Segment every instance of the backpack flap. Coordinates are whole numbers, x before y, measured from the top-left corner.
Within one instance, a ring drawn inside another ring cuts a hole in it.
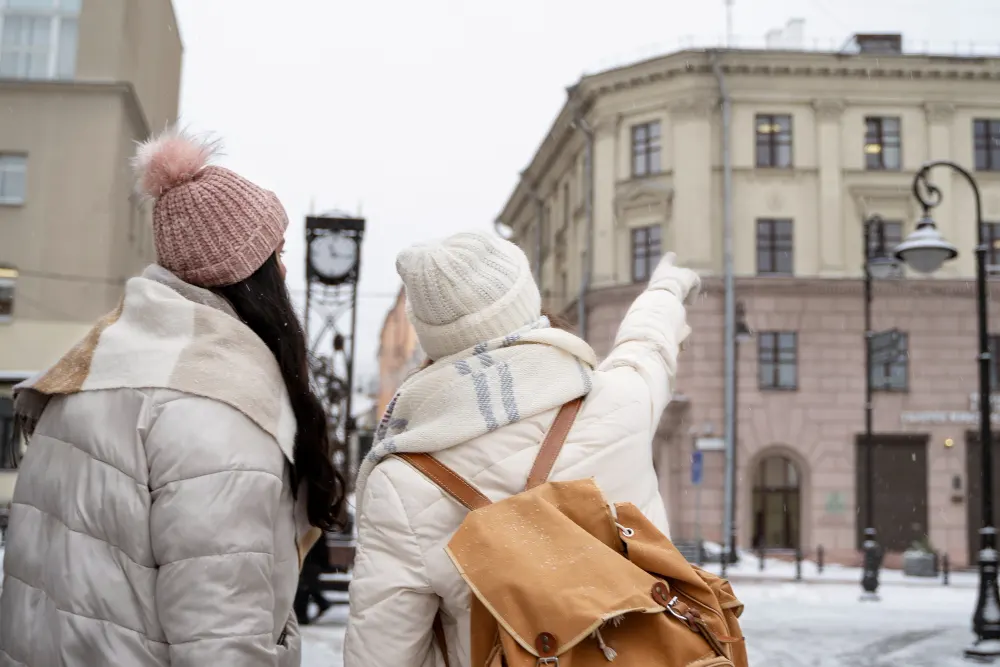
[[[590,636],[608,620],[630,612],[662,614],[665,609],[649,594],[657,579],[622,557],[618,532],[606,501],[592,479],[571,482],[549,483],[470,513],[448,545],[449,555],[476,597],[501,626],[502,632],[535,658],[559,655]]]
[[[664,578],[670,589],[668,596],[672,600],[676,598],[675,609],[685,615],[692,608],[697,610],[698,623],[710,631],[709,643],[724,649],[725,656],[732,658],[731,644],[742,643],[742,636],[737,625],[735,632],[732,623],[742,611],[742,605],[734,596],[728,582],[694,568],[665,536],[631,503],[622,503],[615,506],[619,524],[633,531],[631,535],[623,537],[629,560],[638,567]]]

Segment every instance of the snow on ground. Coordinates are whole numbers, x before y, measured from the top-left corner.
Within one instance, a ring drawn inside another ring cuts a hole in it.
[[[860,602],[860,586],[855,583],[835,583],[823,585],[777,581],[765,582],[734,582],[735,592],[747,606],[742,621],[748,644],[751,667],[966,667],[961,652],[972,640],[971,619],[977,592],[967,587],[943,588],[912,587],[893,582],[882,588],[880,602]],[[330,610],[316,625],[303,628],[303,667],[342,667],[343,638],[348,608],[340,606]]]

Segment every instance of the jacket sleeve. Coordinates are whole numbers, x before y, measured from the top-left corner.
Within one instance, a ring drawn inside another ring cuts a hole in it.
[[[401,499],[392,482],[381,467],[375,468],[366,485],[362,505],[363,514],[358,518],[358,548],[350,589],[350,614],[345,643],[344,667],[426,667],[436,665],[437,651],[434,645],[432,626],[439,607],[439,599],[431,587],[424,565],[424,560]]]
[[[274,599],[272,572],[274,565],[274,529],[283,483],[284,458],[274,441],[240,412],[212,400],[182,396],[152,409],[152,422],[145,439],[150,475],[150,534],[157,571],[155,606],[168,645],[172,667],[276,667],[279,654],[274,636]]]
[[[606,372],[624,370],[634,373],[639,381],[633,383],[650,399],[652,423],[657,423],[673,392],[678,356],[682,344],[690,333],[686,320],[685,303],[694,298],[700,286],[700,279],[693,271],[675,266],[673,253],[668,253],[657,267],[647,288],[630,307],[618,331],[613,348],[598,370]]]

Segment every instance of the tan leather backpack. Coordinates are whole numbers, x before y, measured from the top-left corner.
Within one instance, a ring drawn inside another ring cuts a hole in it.
[[[470,511],[446,549],[472,593],[471,630],[471,667],[596,667],[614,661],[616,667],[748,667],[746,651],[738,620],[743,608],[726,581],[690,565],[671,542],[629,502],[610,506],[593,480],[545,482],[583,401],[579,399],[563,406],[539,451],[524,492],[495,503],[447,467],[427,454],[398,454]],[[435,621],[435,634],[449,665],[440,618]]]

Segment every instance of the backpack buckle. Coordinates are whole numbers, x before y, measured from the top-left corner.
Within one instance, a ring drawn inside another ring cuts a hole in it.
[[[558,667],[559,663],[559,657],[544,657],[542,658],[538,658],[536,665],[536,667],[541,667],[547,665],[554,667]]]

